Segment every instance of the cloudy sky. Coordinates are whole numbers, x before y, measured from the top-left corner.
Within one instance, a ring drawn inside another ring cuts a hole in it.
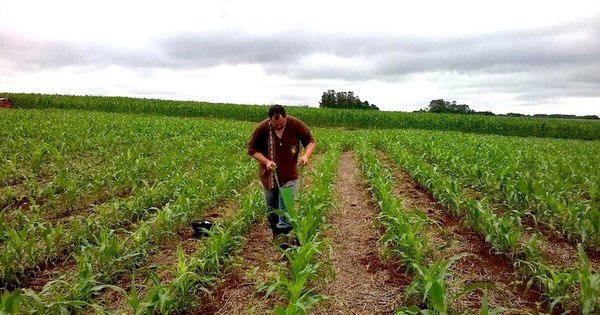
[[[412,111],[425,107],[433,99],[455,100],[479,111],[534,113],[600,114],[600,1],[459,1],[356,1],[261,1],[131,1],[0,0],[0,92],[31,92],[88,95],[108,95],[250,104],[283,104],[316,106],[325,90],[350,91],[384,110]]]

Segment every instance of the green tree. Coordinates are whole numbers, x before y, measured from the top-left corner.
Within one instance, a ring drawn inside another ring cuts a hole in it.
[[[440,113],[451,113],[472,114],[476,112],[469,108],[469,106],[465,104],[458,104],[454,101],[450,102],[443,99],[438,99],[436,100],[432,100],[428,106],[426,110],[429,112]]]
[[[321,97],[320,107],[325,108],[336,108],[337,104],[336,98],[336,94],[334,90],[328,90],[327,92],[323,92],[322,99]]]
[[[353,91],[348,91],[336,92],[333,90],[329,90],[325,92],[324,91],[320,103],[320,108],[332,108],[355,109],[380,110],[375,104],[371,104],[367,101],[361,101],[359,97],[355,95]]]

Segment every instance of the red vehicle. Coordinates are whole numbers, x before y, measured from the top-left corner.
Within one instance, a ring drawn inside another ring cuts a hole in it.
[[[0,108],[13,108],[14,105],[13,104],[11,100],[7,98],[0,98]]]

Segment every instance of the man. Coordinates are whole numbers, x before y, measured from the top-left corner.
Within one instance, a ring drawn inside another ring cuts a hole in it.
[[[272,172],[276,171],[281,187],[292,187],[295,194],[298,175],[297,164],[307,165],[310,157],[315,147],[315,139],[306,125],[298,119],[286,114],[284,107],[280,105],[272,105],[268,112],[268,118],[259,123],[253,132],[248,143],[248,154],[260,162],[259,167],[259,174],[263,189],[269,215],[269,222],[274,238],[279,234],[287,234],[292,228],[284,213],[277,215],[274,210],[279,209],[284,211],[285,207]],[[300,143],[306,149],[298,162]]]

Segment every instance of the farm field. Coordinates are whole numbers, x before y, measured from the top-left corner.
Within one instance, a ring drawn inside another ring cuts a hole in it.
[[[0,111],[0,313],[163,314],[306,314],[358,313],[511,314],[596,314],[600,312],[600,144],[598,140],[539,138],[415,129],[351,129],[334,126],[312,127],[318,147],[302,176],[300,192],[290,219],[301,245],[282,252],[271,242],[255,161],[246,154],[246,141],[258,120],[246,121],[218,118],[86,110],[78,105],[70,109],[23,108]],[[193,238],[190,222],[207,217],[218,223],[207,238]]]

